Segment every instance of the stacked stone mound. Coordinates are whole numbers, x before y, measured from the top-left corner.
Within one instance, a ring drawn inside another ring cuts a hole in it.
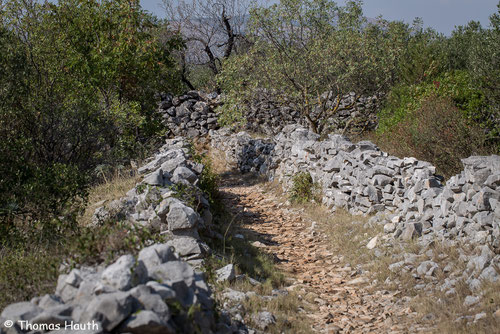
[[[163,244],[155,244],[141,250],[137,256],[126,253],[109,266],[83,267],[59,276],[56,293],[7,306],[0,315],[0,333],[20,333],[24,332],[39,333],[62,333],[68,323],[84,324],[91,322],[95,327],[81,331],[65,331],[73,333],[193,333],[197,332],[212,333],[215,329],[214,305],[210,289],[204,279],[204,274],[196,269],[210,249],[199,239],[198,229],[206,227],[212,222],[208,202],[196,186],[204,166],[189,160],[187,142],[182,139],[169,140],[147,164],[138,170],[145,175],[143,181],[127,193],[126,197],[112,202],[96,210],[93,224],[100,224],[107,220],[130,221],[135,228],[147,228],[155,232],[167,235],[169,240]],[[189,190],[192,196],[197,196],[198,207],[191,208],[179,199],[179,189]],[[23,324],[17,321],[25,321],[35,327],[35,331],[21,331]],[[9,328],[2,324],[7,320],[14,321],[15,325]]]
[[[273,150],[275,144],[268,140],[260,139],[253,139],[247,132],[241,132],[234,134],[229,130],[225,128],[217,131],[210,131],[209,135],[210,135],[212,146],[224,152],[226,161],[228,164],[244,173],[251,172],[259,172],[261,167],[269,157]]]
[[[168,94],[162,94],[159,106],[159,112],[162,116],[163,125],[166,127],[168,136],[184,136],[192,138],[207,135],[210,129],[218,129],[217,116],[213,108],[218,105],[219,97],[216,93],[206,94],[202,92],[194,91],[190,91],[185,94],[180,96],[174,97]]]
[[[426,162],[411,158],[401,159],[383,152],[373,143],[365,140],[356,144],[339,135],[331,135],[325,140],[319,140],[319,136],[298,125],[284,127],[282,132],[270,141],[252,139],[246,134],[236,134],[227,138],[226,134],[216,131],[212,133],[212,146],[223,150],[237,162],[241,171],[256,170],[281,183],[285,189],[290,188],[293,175],[302,172],[310,173],[314,181],[320,185],[323,193],[322,202],[333,210],[337,207],[345,208],[354,214],[377,214],[371,221],[384,225],[384,232],[392,237],[406,239],[417,238],[423,243],[428,244],[436,240],[445,240],[450,244],[457,242],[468,243],[485,249],[480,260],[475,258],[479,264],[471,264],[473,280],[479,277],[495,280],[499,277],[494,264],[500,264],[500,249],[500,157],[495,155],[483,157],[471,157],[462,160],[465,168],[462,173],[451,178],[444,185],[442,177],[435,174],[435,167]],[[256,144],[271,147],[269,155],[261,153],[258,160],[254,158],[247,159],[246,151],[251,151]],[[230,147],[235,141],[237,137],[238,146]]]

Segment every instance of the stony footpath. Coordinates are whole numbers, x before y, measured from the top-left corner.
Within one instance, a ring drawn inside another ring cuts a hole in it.
[[[242,235],[251,240],[253,245],[262,249],[275,258],[278,266],[293,283],[285,289],[298,292],[304,303],[311,305],[314,311],[298,315],[308,317],[312,320],[314,332],[323,333],[405,333],[418,331],[418,325],[407,327],[408,319],[412,314],[408,306],[408,299],[399,298],[399,292],[391,292],[383,290],[374,291],[370,284],[371,279],[364,271],[344,263],[341,256],[332,252],[332,246],[321,226],[305,217],[303,211],[292,207],[281,198],[265,189],[259,184],[253,185],[232,182],[221,188],[227,208],[240,218],[239,229]]]
[[[144,228],[164,236],[166,243],[152,245],[141,250],[136,254],[125,254],[109,265],[81,266],[59,276],[57,287],[54,293],[7,306],[0,314],[0,334],[21,333],[135,333],[139,334],[158,333],[212,333],[216,331],[216,323],[213,298],[202,271],[198,269],[204,257],[210,250],[199,238],[199,230],[208,228],[212,220],[208,202],[197,186],[204,165],[193,162],[189,155],[188,143],[182,139],[171,139],[138,171],[145,176],[143,180],[127,193],[126,197],[108,203],[96,210],[93,222],[96,226],[107,220],[129,221],[131,229]],[[189,193],[190,197],[196,199],[191,206],[181,198],[184,193]],[[66,327],[73,323],[77,324],[77,328]]]
[[[483,293],[486,286],[497,286],[500,279],[500,156],[472,157],[462,160],[465,170],[444,183],[442,178],[435,174],[435,167],[428,163],[414,158],[398,158],[381,151],[375,144],[367,141],[352,143],[347,138],[337,135],[331,135],[322,141],[317,135],[298,125],[285,126],[281,133],[271,138],[256,139],[243,132],[233,133],[223,129],[211,132],[212,147],[225,152],[226,159],[242,172],[253,171],[279,183],[285,191],[292,187],[294,174],[309,173],[320,190],[322,204],[332,212],[340,207],[355,215],[359,214],[371,217],[366,226],[383,228],[383,232],[373,238],[369,247],[377,258],[390,254],[388,267],[396,276],[403,272],[414,279],[405,282],[417,291],[425,291],[426,295],[438,292],[443,294],[443,306],[457,296],[459,302],[464,308],[456,319],[457,323],[475,324],[484,319],[492,319],[499,306],[494,304],[490,313],[481,311],[489,305],[489,297]],[[408,251],[402,248],[397,252],[393,251],[403,242],[414,242],[419,246],[419,252]],[[467,294],[463,301],[458,291]],[[401,286],[402,282],[386,282]],[[452,250],[456,255],[450,256]]]

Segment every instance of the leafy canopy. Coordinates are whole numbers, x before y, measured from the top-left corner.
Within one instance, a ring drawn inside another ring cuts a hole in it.
[[[360,1],[350,1],[343,7],[330,0],[286,0],[266,8],[258,7],[251,10],[251,37],[254,44],[247,54],[233,57],[225,65],[219,80],[227,95],[223,113],[228,122],[232,122],[238,114],[244,113],[241,109],[257,92],[257,88],[273,91],[281,102],[295,104],[314,132],[321,132],[324,128],[325,120],[339,110],[340,102],[347,93],[354,92],[357,96],[373,94],[387,90],[394,78],[395,64],[401,53],[400,40],[388,36],[397,36],[397,25],[381,20],[375,25],[367,23],[363,15]],[[327,105],[323,96],[324,92],[337,103]]]
[[[0,132],[3,139],[0,143],[0,219],[12,222],[14,217],[19,216],[41,219],[58,213],[76,196],[83,198],[95,167],[100,164],[124,161],[140,152],[147,140],[159,130],[158,121],[154,115],[155,103],[154,93],[163,90],[177,90],[181,83],[176,79],[171,51],[181,46],[177,38],[162,39],[160,32],[163,24],[140,8],[139,1],[112,0],[60,0],[57,4],[30,0],[11,0],[0,8],[0,112]]]

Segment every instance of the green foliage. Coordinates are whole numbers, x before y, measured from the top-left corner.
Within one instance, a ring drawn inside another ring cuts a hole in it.
[[[207,197],[212,209],[216,211],[220,209],[221,204],[219,201],[219,190],[220,177],[214,170],[212,161],[206,154],[197,152],[197,150],[192,142],[190,148],[190,153],[192,158],[195,162],[203,164],[204,167],[199,179],[198,187],[202,190]]]
[[[483,31],[483,30],[479,22],[472,21],[466,26],[458,26],[452,33],[451,37],[446,40],[444,44],[444,48],[446,56],[446,62],[445,66],[450,70],[462,70],[469,69],[472,47],[480,37]]]
[[[200,176],[200,180],[198,185],[203,192],[208,196],[209,201],[212,206],[216,206],[217,201],[219,193],[219,184],[220,180],[219,175],[214,172],[212,162],[208,157],[204,157],[203,162],[204,168]]]
[[[319,196],[319,191],[320,187],[314,182],[311,176],[308,172],[300,172],[293,176],[292,181],[292,185],[289,196],[290,200],[295,203],[305,203],[315,201],[317,202],[320,201]]]
[[[191,65],[188,72],[187,77],[190,83],[198,90],[210,92],[217,90],[217,84],[215,78],[215,76],[208,66],[200,65]]]
[[[470,47],[469,66],[470,71],[475,81],[485,96],[488,103],[488,120],[490,123],[489,127],[492,132],[490,135],[496,143],[500,151],[500,51],[500,1],[498,7],[498,12],[494,14],[490,17],[490,29],[484,30],[477,34],[475,39]]]
[[[411,156],[430,162],[437,167],[439,173],[447,177],[459,173],[463,168],[460,159],[473,155],[485,155],[493,153],[485,147],[486,138],[481,129],[471,124],[465,113],[456,107],[454,101],[448,98],[439,97],[436,93],[422,99],[417,109],[392,127],[390,132],[379,135],[378,142],[382,149],[399,156]]]
[[[165,242],[164,237],[145,228],[139,225],[134,225],[124,221],[110,220],[98,227],[82,227],[78,229],[78,234],[73,234],[70,238],[71,241],[64,244],[66,251],[66,256],[71,253],[70,261],[75,264],[79,264],[83,263],[90,264],[106,262],[110,262],[122,255],[128,253],[135,253],[145,247],[157,242]]]
[[[408,84],[418,84],[424,82],[429,82],[431,78],[439,74],[443,70],[444,64],[444,51],[442,47],[445,38],[432,29],[422,29],[423,23],[420,19],[416,19],[412,27],[405,26],[401,43],[404,47],[404,51],[402,55],[398,60],[398,79],[402,82]]]
[[[250,37],[254,44],[246,54],[231,57],[225,64],[218,80],[220,85],[227,95],[222,111],[222,123],[230,123],[243,117],[245,105],[259,92],[257,88],[273,91],[279,102],[293,103],[308,121],[312,131],[321,132],[324,126],[323,120],[338,111],[338,106],[328,106],[321,97],[324,92],[330,92],[331,97],[341,97],[350,92],[355,92],[358,96],[387,90],[394,75],[395,63],[401,50],[388,36],[394,33],[393,29],[386,29],[380,25],[390,24],[383,21],[378,25],[370,25],[363,27],[366,22],[362,15],[360,1],[349,1],[344,8],[329,0],[287,0],[266,8],[254,8],[251,12],[251,29]]]
[[[393,88],[388,96],[385,107],[379,113],[380,125],[377,133],[387,133],[400,123],[411,117],[421,106],[423,101],[435,94],[440,97],[452,99],[455,107],[461,110],[470,124],[479,126],[487,135],[487,145],[499,151],[500,147],[500,71],[500,59],[498,51],[500,47],[500,2],[499,13],[492,15],[490,19],[491,24],[489,29],[485,29],[477,22],[472,21],[466,26],[460,26],[455,29],[450,37],[446,38],[429,29],[425,30],[421,28],[422,22],[417,20],[415,25],[410,29],[403,29],[402,40],[405,47],[405,53],[403,58],[399,60],[398,71],[399,83]]]
[[[0,174],[0,219],[2,223],[11,225],[15,219],[29,219],[33,221],[49,221],[53,216],[62,213],[74,197],[84,198],[94,168],[100,164],[111,164],[128,159],[143,150],[152,136],[159,131],[159,121],[154,114],[155,106],[154,94],[162,89],[175,90],[181,85],[176,78],[171,51],[182,46],[175,37],[164,43],[159,37],[160,22],[142,10],[138,1],[61,0],[57,4],[46,2],[13,0],[6,3],[0,12],[0,73],[0,132],[3,139],[0,145]]]
[[[412,85],[402,84],[394,87],[389,94],[387,100],[385,107],[379,113],[379,133],[386,133],[392,130],[392,128],[417,112],[424,100],[433,95],[448,98],[452,100],[457,108],[459,108],[467,119],[480,123],[488,119],[484,113],[486,109],[486,102],[480,90],[478,90],[474,84],[470,74],[465,71],[455,71],[444,73],[430,82],[424,82]]]
[[[41,250],[32,250],[28,251],[19,247],[12,249],[4,249],[0,250],[0,288],[2,292],[0,295],[0,308],[2,309],[11,303],[28,300],[34,297],[48,293],[53,293],[57,281],[58,273],[58,268],[60,264],[60,258],[58,252],[45,252]]]

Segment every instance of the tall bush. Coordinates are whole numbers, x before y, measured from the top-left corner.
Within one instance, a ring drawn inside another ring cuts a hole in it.
[[[497,146],[497,148],[500,152],[500,50],[500,0],[497,13],[493,14],[490,18],[490,27],[478,34],[471,45],[469,69],[474,78],[475,82],[484,94],[488,103],[488,109],[487,120],[490,131],[490,141]]]
[[[155,105],[154,93],[164,89],[175,90],[179,85],[170,52],[181,45],[175,38],[165,43],[160,42],[158,32],[161,23],[141,10],[138,1],[61,0],[57,3],[28,0],[11,0],[0,10],[0,113],[0,132],[3,139],[0,143],[0,219],[4,227],[19,218],[32,221],[49,220],[61,213],[63,208],[76,197],[83,198],[93,170],[99,164],[125,160],[138,152],[149,137],[160,129],[154,113]]]
[[[458,109],[450,98],[440,97],[434,93],[427,97],[423,97],[418,108],[393,127],[390,132],[380,135],[379,140],[383,149],[400,156],[413,156],[432,163],[438,168],[438,172],[447,177],[459,173],[463,168],[460,159],[473,155],[487,154],[491,153],[485,145],[486,137],[479,127],[471,124],[462,111]]]

